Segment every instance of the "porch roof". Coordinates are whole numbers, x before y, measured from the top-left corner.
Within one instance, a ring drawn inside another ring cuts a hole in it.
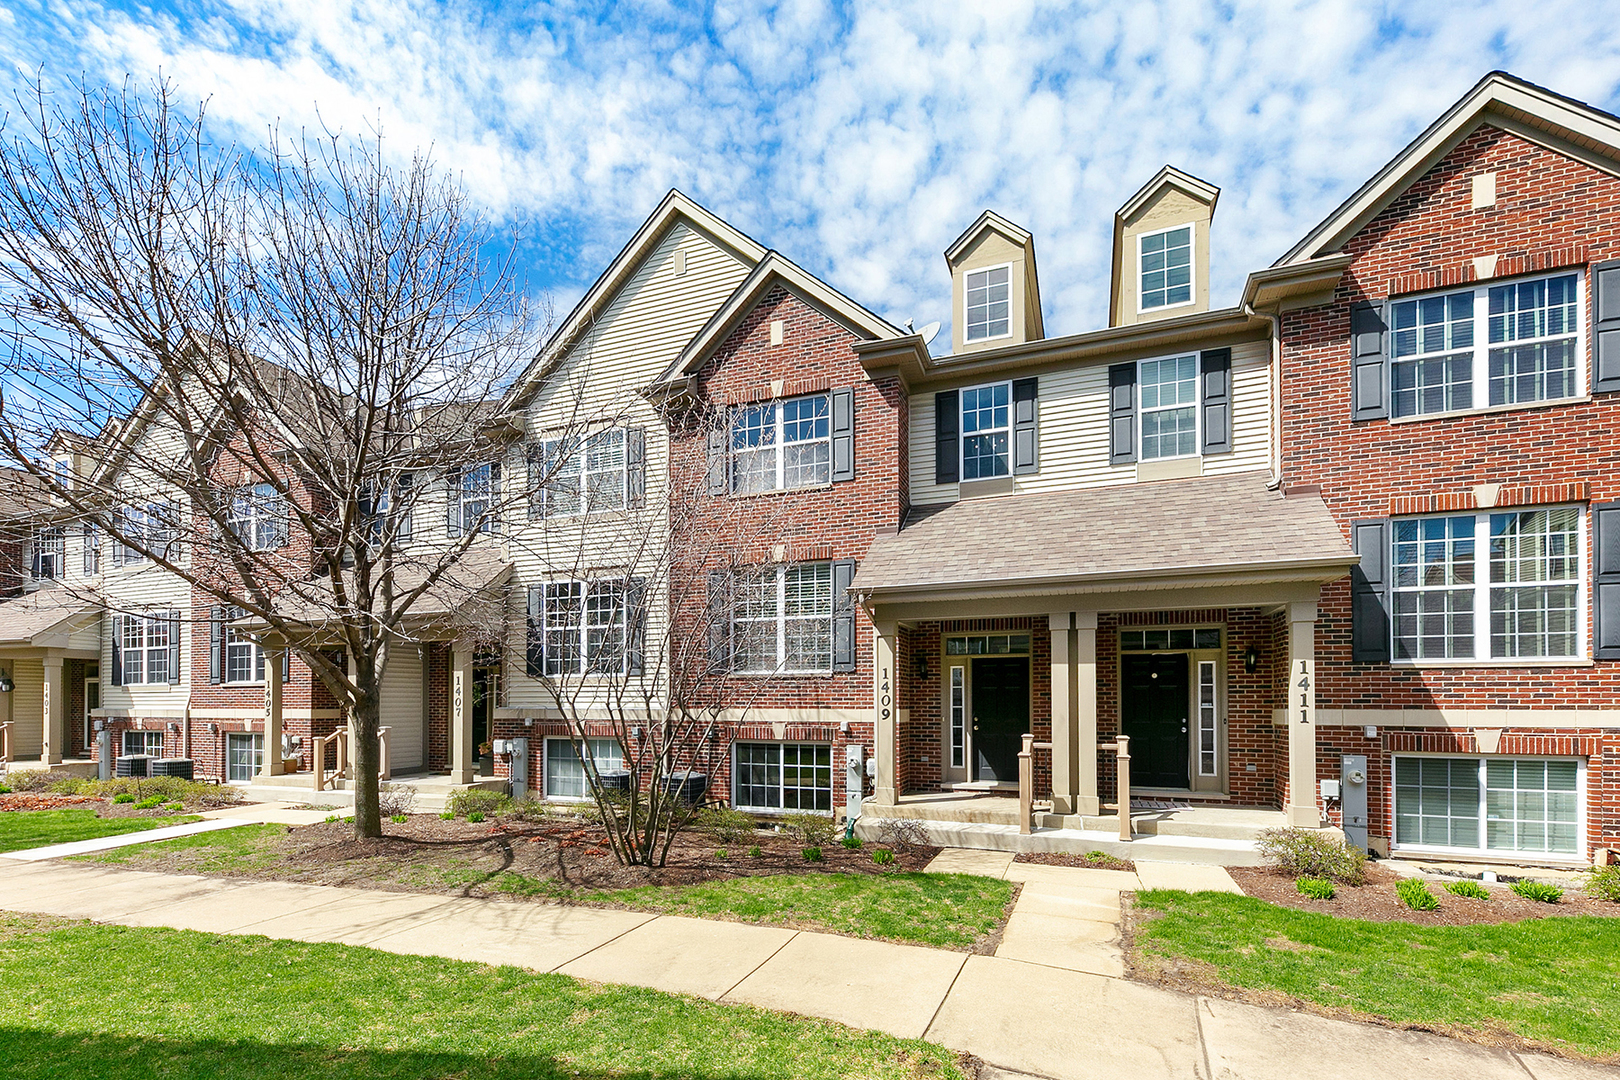
[[[1011,592],[1062,591],[1206,579],[1329,581],[1341,576],[1359,561],[1317,493],[1285,495],[1268,489],[1266,472],[1247,473],[965,500],[917,515],[900,533],[876,538],[852,585],[854,593],[880,600],[887,594],[938,594],[956,592],[990,596]]]
[[[410,608],[405,618],[414,627],[462,614],[474,600],[487,596],[510,575],[513,564],[493,545],[477,544],[451,563]],[[342,615],[329,579],[321,578],[296,586],[297,591],[278,600],[279,614],[291,621],[313,627],[339,623]],[[394,595],[401,595],[416,589],[440,564],[432,554],[423,559],[402,557],[394,563]],[[264,629],[266,621],[250,614],[232,624],[248,631]],[[354,587],[353,572],[344,572],[344,584],[351,594]]]
[[[73,629],[72,625],[100,612],[100,605],[83,596],[58,589],[42,589],[26,595],[0,602],[0,647],[26,647],[34,645],[39,638]]]

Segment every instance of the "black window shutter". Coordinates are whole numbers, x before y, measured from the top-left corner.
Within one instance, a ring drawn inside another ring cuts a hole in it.
[[[32,578],[38,580],[42,577],[43,561],[43,548],[42,535],[36,531],[30,543],[31,556],[30,563],[30,573]]]
[[[646,481],[645,476],[646,433],[644,428],[635,427],[626,429],[626,478],[625,506],[630,509],[639,509],[645,506]]]
[[[501,523],[502,519],[501,498],[502,487],[501,480],[501,463],[497,461],[490,464],[490,488],[486,505],[485,517],[487,524],[480,525],[481,531],[497,534],[502,532]]]
[[[1352,659],[1356,662],[1388,662],[1390,658],[1389,573],[1389,523],[1387,519],[1352,523],[1352,545],[1362,561],[1351,572],[1352,628]]]
[[[1592,299],[1593,321],[1592,349],[1593,365],[1593,392],[1598,393],[1620,391],[1620,260],[1612,260],[1592,266]]]
[[[448,538],[459,538],[462,533],[460,488],[460,469],[452,467],[446,471],[446,534]]]
[[[182,681],[180,668],[181,646],[181,628],[180,611],[172,610],[168,613],[169,633],[169,684],[178,684]]]
[[[1611,660],[1620,659],[1620,501],[1595,505],[1592,510],[1594,538],[1593,659]]]
[[[281,677],[284,684],[290,681],[290,660],[291,650],[287,648],[283,647],[280,653],[281,661]]]
[[[729,432],[726,426],[712,428],[707,434],[707,478],[709,494],[721,496],[729,493],[729,455],[728,438]]]
[[[1386,321],[1383,305],[1364,302],[1351,306],[1352,391],[1352,418],[1356,421],[1388,417],[1388,373],[1386,351]]]
[[[1017,474],[1033,474],[1039,471],[1038,440],[1038,378],[1031,378],[1013,380],[1011,385],[1013,408],[1013,438],[1012,473]]]
[[[835,482],[854,480],[855,475],[853,459],[854,421],[854,388],[834,389],[831,394],[831,452],[832,462],[831,479]]]
[[[112,648],[111,653],[111,686],[123,686],[122,669],[121,645],[123,638],[123,615],[113,614],[111,618]]]
[[[223,681],[225,670],[225,627],[226,609],[222,606],[216,606],[211,609],[210,622],[210,671],[209,680],[211,684],[218,684]]]
[[[1202,351],[1200,359],[1201,377],[1201,402],[1203,426],[1202,454],[1226,453],[1232,451],[1232,395],[1231,348]]]
[[[99,532],[94,523],[85,523],[83,527],[83,573],[88,576],[97,574],[99,566],[99,553],[100,547]]]
[[[543,585],[530,585],[527,591],[526,648],[525,652],[526,662],[525,666],[526,674],[532,678],[541,677],[544,673]]]
[[[960,436],[960,403],[959,391],[952,390],[935,393],[936,484],[958,483],[960,466],[959,440]]]
[[[852,672],[856,670],[856,635],[855,600],[848,590],[853,580],[857,565],[855,560],[842,560],[833,562],[833,672]]]
[[[537,442],[527,445],[526,454],[528,481],[527,500],[528,504],[527,517],[529,521],[541,520],[546,514],[544,484],[546,463],[543,443]]]
[[[1137,366],[1135,362],[1128,362],[1109,366],[1109,464],[1123,464],[1136,462],[1136,435],[1137,417],[1136,388]]]
[[[626,583],[626,674],[632,677],[639,677],[644,674],[645,662],[645,636],[647,617],[646,578],[632,577]]]
[[[732,575],[729,570],[710,570],[708,578],[708,603],[707,607],[709,655],[711,669],[717,671],[729,670],[731,663],[731,595]]]
[[[266,672],[265,657],[262,649],[256,651],[255,656],[254,681],[266,681]]]

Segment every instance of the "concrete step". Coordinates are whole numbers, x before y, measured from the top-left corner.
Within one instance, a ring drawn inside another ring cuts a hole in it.
[[[1022,835],[1016,825],[957,822],[909,818],[923,829],[932,845],[983,850],[1083,854],[1096,850],[1120,858],[1224,866],[1256,866],[1265,864],[1252,840],[1211,837],[1141,834],[1131,842],[1122,842],[1116,828],[1110,831],[1062,828],[1042,829]],[[880,818],[868,814],[857,821],[857,834],[870,841],[881,840]]]

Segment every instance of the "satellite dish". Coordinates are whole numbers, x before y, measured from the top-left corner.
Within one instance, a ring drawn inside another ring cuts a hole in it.
[[[941,327],[941,321],[934,321],[924,326],[918,332],[922,338],[925,346],[931,343],[934,338],[938,333]]]

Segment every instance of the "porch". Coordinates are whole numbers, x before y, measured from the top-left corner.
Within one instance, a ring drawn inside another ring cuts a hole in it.
[[[50,768],[78,762],[89,753],[87,682],[95,686],[94,666],[99,656],[99,607],[62,589],[42,588],[27,595],[0,603],[0,761],[12,768],[35,767]]]

